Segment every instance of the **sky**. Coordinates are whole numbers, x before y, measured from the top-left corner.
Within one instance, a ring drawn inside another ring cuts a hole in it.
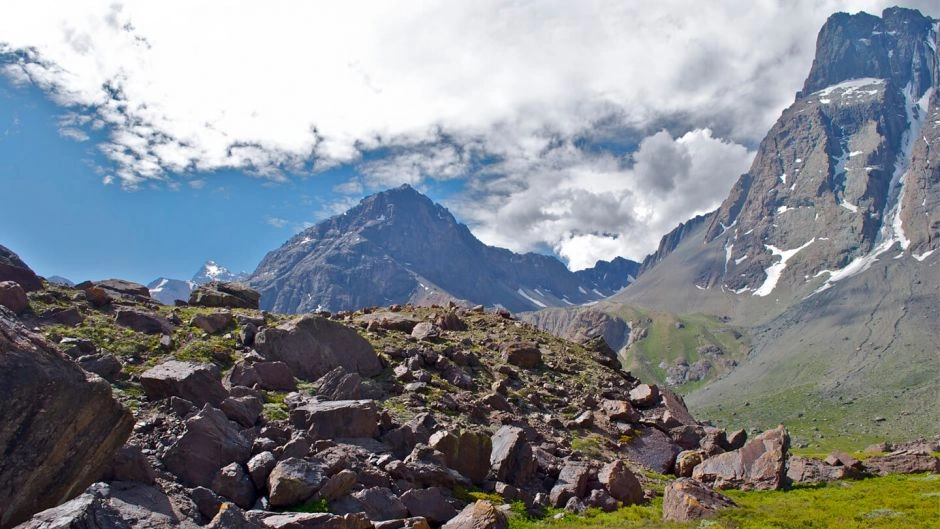
[[[703,4],[689,1],[456,1],[369,2],[211,1],[115,2],[30,0],[5,5],[0,28],[0,243],[14,250],[41,275],[62,275],[74,281],[118,277],[146,283],[158,277],[189,278],[209,258],[235,271],[252,271],[264,255],[304,228],[355,205],[363,196],[407,182],[447,207],[484,242],[509,249],[554,254],[575,271],[618,256],[641,260],[678,223],[715,208],[750,164],[763,136],[800,88],[811,65],[818,29],[836,11],[879,13],[893,2],[870,0],[724,0]],[[937,18],[936,0],[918,0],[907,5]]]

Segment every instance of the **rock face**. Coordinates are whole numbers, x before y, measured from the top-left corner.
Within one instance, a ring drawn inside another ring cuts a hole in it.
[[[508,522],[505,515],[488,502],[480,500],[465,508],[455,517],[442,526],[442,529],[508,529]]]
[[[132,415],[112,398],[110,386],[97,376],[87,374],[75,364],[65,359],[45,340],[22,327],[7,309],[0,308],[0,418],[0,450],[3,454],[0,464],[0,527],[9,527],[26,519],[34,513],[63,502],[81,493],[102,471],[116,450],[122,446],[129,435],[134,421]]]
[[[147,397],[153,400],[174,396],[186,399],[199,406],[209,403],[213,406],[219,406],[229,395],[221,383],[219,369],[213,364],[197,362],[171,360],[152,368],[142,374],[140,380]]]
[[[497,480],[513,484],[522,484],[530,478],[535,469],[535,464],[531,446],[525,439],[525,432],[520,428],[506,425],[499,429],[492,438],[492,450],[490,461],[493,471]]]
[[[522,255],[485,245],[477,239],[445,209],[407,185],[368,197],[346,213],[328,219],[300,233],[264,258],[249,280],[262,294],[262,308],[287,313],[304,313],[324,309],[333,311],[394,303],[441,303],[454,299],[492,306],[498,304],[512,311],[532,310],[547,306],[566,306],[570,303],[579,304],[608,296],[629,282],[630,262],[599,263],[597,270],[572,273],[556,258],[531,253]]]
[[[255,347],[259,354],[269,360],[283,362],[291,368],[297,377],[314,381],[337,367],[341,366],[350,372],[356,372],[363,376],[373,376],[381,372],[381,363],[371,345],[350,328],[318,316],[304,316],[274,328],[262,329],[255,338]]]
[[[790,438],[782,425],[775,429],[767,431],[748,442],[739,450],[724,453],[709,458],[694,468],[692,478],[720,489],[733,488],[748,490],[778,490],[786,485],[786,464]]]
[[[243,308],[255,309],[259,308],[260,293],[250,288],[247,284],[235,282],[212,282],[205,285],[201,285],[193,290],[189,299],[189,303],[196,306],[230,308]]]
[[[667,486],[665,490],[663,504],[663,519],[669,521],[684,522],[699,519],[713,514],[722,509],[737,506],[731,499],[709,488],[700,482],[687,478],[680,478]]]
[[[11,250],[3,246],[0,246],[0,281],[16,281],[26,292],[38,290],[42,288],[42,281],[18,255]]]
[[[900,473],[904,474],[924,472],[940,472],[940,459],[927,452],[903,450],[889,454],[871,457],[865,460],[863,464],[865,469],[875,474],[884,475],[891,473]]]

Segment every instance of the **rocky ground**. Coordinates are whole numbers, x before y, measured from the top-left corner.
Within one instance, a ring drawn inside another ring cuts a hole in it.
[[[779,489],[790,483],[858,477],[866,473],[938,471],[934,443],[859,462],[842,453],[826,461],[788,457],[789,436],[782,426],[747,441],[744,431],[729,433],[698,422],[671,390],[642,383],[620,368],[612,352],[595,341],[585,346],[552,337],[500,310],[397,306],[331,314],[287,316],[259,312],[257,293],[237,283],[200,286],[187,306],[160,306],[141,285],[115,280],[66,287],[29,279],[25,264],[8,258],[4,264],[26,283],[0,281],[0,448],[0,528],[190,527],[305,528],[507,527],[507,516],[541,516],[555,508],[579,512],[591,507],[608,510],[647,501],[665,487],[664,518],[689,520],[733,504],[715,488]]]

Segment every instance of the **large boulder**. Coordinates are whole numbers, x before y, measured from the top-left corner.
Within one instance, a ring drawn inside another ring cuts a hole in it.
[[[24,290],[28,292],[42,289],[42,281],[18,255],[4,246],[0,245],[0,281],[13,281],[19,284]]]
[[[327,479],[323,467],[310,461],[297,458],[287,458],[277,463],[269,475],[268,480],[269,499],[273,507],[289,507],[302,503],[310,498],[326,483]]]
[[[536,468],[536,464],[531,446],[525,437],[525,432],[520,428],[504,424],[492,437],[492,449],[490,459],[491,467],[497,480],[512,484],[524,484],[533,474]]]
[[[442,431],[433,435],[429,441],[430,446],[444,454],[446,465],[469,479],[475,484],[481,484],[485,481],[490,468],[490,460],[492,452],[492,439],[484,433],[464,431],[458,435],[454,435],[448,432]]]
[[[787,469],[787,479],[792,483],[800,483],[805,484],[809,483],[828,482],[847,479],[855,479],[861,477],[862,473],[857,470],[843,465],[830,465],[818,459],[795,456],[790,456],[788,460]]]
[[[221,311],[210,313],[198,313],[191,318],[189,325],[197,327],[210,334],[215,334],[233,325],[235,321],[230,311]]]
[[[188,518],[184,509],[175,503],[173,499],[156,487],[132,482],[117,482],[109,484],[96,483],[81,495],[56,507],[40,512],[15,529],[104,529],[159,528],[196,529],[200,527]]]
[[[8,527],[25,520],[32,514],[74,498],[93,482],[128,438],[134,423],[132,414],[113,399],[110,385],[98,376],[88,373],[61,355],[51,343],[24,328],[10,311],[0,307],[0,438],[0,527]]]
[[[318,388],[317,393],[317,397],[322,400],[352,400],[359,399],[361,395],[361,387],[362,377],[357,373],[350,373],[344,367],[340,366],[332,370],[317,381]]]
[[[190,295],[189,304],[197,306],[227,308],[259,309],[260,294],[244,283],[232,282],[211,282],[199,286],[192,291]]]
[[[406,492],[399,498],[412,517],[422,517],[436,526],[445,522],[457,515],[457,511],[448,501],[448,496],[440,486],[422,489],[413,489]]]
[[[628,458],[638,464],[661,474],[668,474],[673,471],[675,460],[682,449],[666,434],[654,427],[649,427],[643,429],[627,443],[622,447]]]
[[[567,461],[560,471],[557,481],[550,492],[549,499],[552,506],[557,507],[564,507],[571,498],[584,499],[587,494],[592,469],[589,463],[584,461]]]
[[[874,474],[883,475],[898,473],[903,474],[926,472],[940,473],[940,459],[925,451],[907,450],[901,450],[889,454],[871,457],[863,461],[864,468],[869,472]]]
[[[251,443],[243,437],[237,424],[229,420],[220,410],[213,408],[207,404],[204,408],[185,422],[186,429],[182,436],[169,448],[163,459],[167,469],[178,477],[182,483],[188,486],[197,486],[210,487],[219,469],[233,462],[243,464],[247,462],[251,453]]]
[[[145,334],[168,334],[172,333],[172,327],[168,321],[158,314],[136,308],[121,308],[116,311],[115,316],[115,320],[117,324]]]
[[[598,473],[598,480],[613,498],[622,502],[626,506],[642,503],[644,499],[644,494],[642,486],[635,474],[620,460],[616,460],[603,466]]]
[[[349,372],[354,372],[366,377],[377,375],[382,371],[381,362],[371,345],[354,330],[339,323],[317,316],[309,315],[298,318],[274,328],[267,328],[259,332],[255,339],[255,350],[268,360],[281,361],[287,364],[298,378],[314,381],[341,365]]]
[[[150,290],[145,286],[134,282],[118,279],[109,279],[105,280],[93,282],[95,286],[105,290],[120,297],[127,297],[132,298],[137,297],[150,298]]]
[[[229,396],[221,382],[219,368],[213,364],[198,362],[170,360],[145,371],[139,378],[148,399],[155,400],[176,396],[190,401],[199,406],[210,404],[217,407]]]
[[[747,443],[740,449],[710,457],[694,468],[693,475],[694,479],[719,489],[734,488],[745,490],[778,490],[786,485],[786,464],[790,438],[782,425],[775,429],[766,431]]]
[[[502,359],[508,363],[525,369],[529,369],[539,367],[542,363],[542,357],[541,352],[537,344],[530,342],[512,342],[504,345],[501,349]]]
[[[505,515],[490,503],[479,499],[477,502],[469,505],[465,508],[455,517],[443,525],[441,529],[509,529],[508,521]]]
[[[680,478],[667,486],[664,493],[663,508],[663,519],[668,521],[685,522],[712,515],[722,509],[736,506],[733,500],[713,490],[701,483],[689,478]]]
[[[226,498],[230,500],[241,508],[248,509],[252,507],[255,501],[256,497],[255,487],[251,478],[242,465],[238,463],[232,463],[220,469],[213,480],[212,486],[212,490],[222,497]]]
[[[365,516],[359,513],[342,516],[328,513],[290,513],[286,512],[277,514],[265,514],[260,517],[264,528],[269,529],[373,529],[373,525]]]
[[[371,438],[378,434],[378,410],[374,401],[370,400],[321,401],[308,401],[290,410],[290,420],[295,427],[307,429],[310,436],[315,439],[354,438],[361,437]]]
[[[238,361],[228,375],[228,380],[231,385],[236,386],[257,387],[261,389],[275,391],[295,391],[297,387],[293,374],[289,366],[282,362],[259,362],[247,363],[243,361]]]
[[[28,298],[25,290],[16,281],[0,281],[0,306],[4,306],[15,314],[21,314],[29,307]]]
[[[379,521],[400,519],[408,517],[408,509],[390,489],[385,487],[372,487],[354,493],[346,497],[353,501],[347,502],[341,501],[337,503],[337,513],[345,513],[364,512],[371,521]]]

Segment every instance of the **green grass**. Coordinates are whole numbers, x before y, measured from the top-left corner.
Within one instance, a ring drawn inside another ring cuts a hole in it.
[[[627,507],[612,513],[602,513],[593,509],[583,516],[567,515],[557,520],[552,516],[559,511],[551,511],[539,521],[520,517],[510,520],[511,529],[553,528],[558,529],[645,528],[798,529],[835,528],[858,529],[866,528],[891,529],[914,528],[936,528],[940,519],[940,475],[896,475],[859,481],[839,482],[823,486],[804,487],[786,491],[756,492],[724,491],[738,503],[739,507],[722,511],[714,519],[684,523],[670,523],[661,521],[662,497],[647,505]]]

